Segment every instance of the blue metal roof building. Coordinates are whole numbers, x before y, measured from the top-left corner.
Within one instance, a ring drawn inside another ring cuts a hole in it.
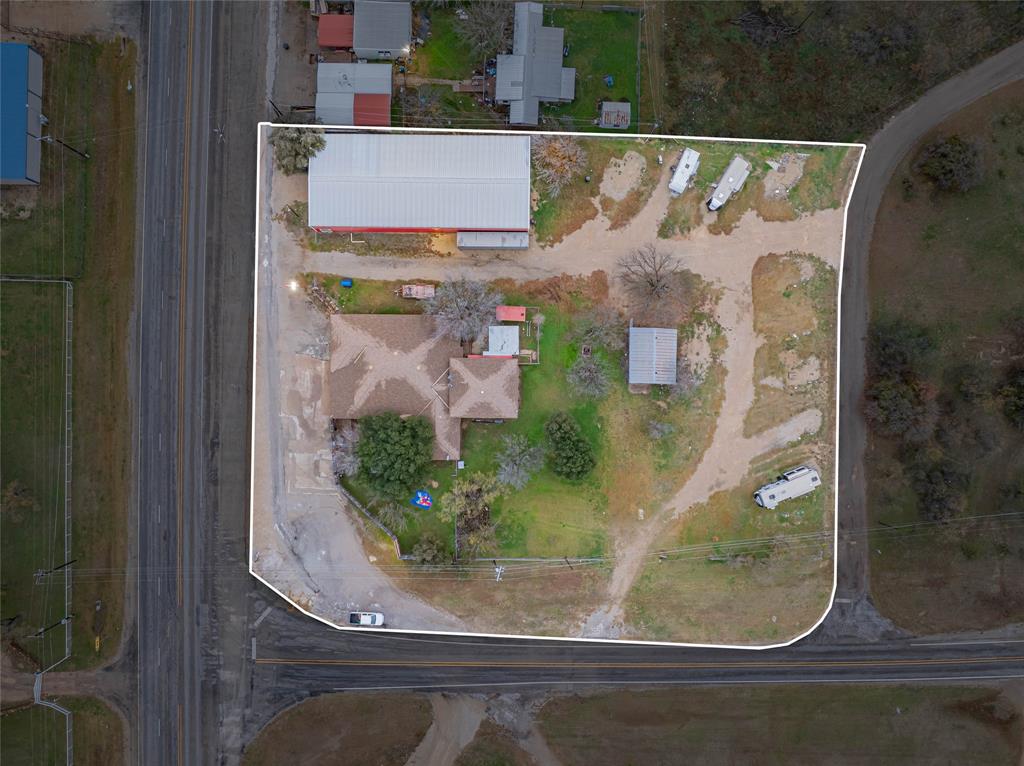
[[[41,55],[25,43],[0,42],[0,184],[38,184],[40,180],[41,151],[40,138],[43,119],[41,112],[43,80]]]

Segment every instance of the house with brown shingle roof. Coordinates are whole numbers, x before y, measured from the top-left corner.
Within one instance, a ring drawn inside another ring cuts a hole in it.
[[[336,314],[331,316],[331,346],[329,363],[328,404],[331,417],[339,419],[357,419],[364,416],[392,412],[405,416],[425,416],[433,422],[435,434],[434,460],[458,459],[461,445],[461,423],[448,413],[448,370],[450,358],[462,356],[461,344],[449,337],[439,333],[434,318],[424,315]]]
[[[513,419],[518,417],[520,388],[519,365],[515,358],[462,358],[450,360],[449,412],[453,417],[487,419]]]
[[[461,455],[461,418],[514,418],[518,416],[519,398],[519,371],[516,359],[463,358],[462,344],[439,332],[435,318],[426,315],[352,314],[333,314],[331,318],[331,340],[325,408],[333,419],[358,419],[365,416],[393,412],[403,416],[425,416],[433,423],[435,438],[433,456],[434,460],[455,460]]]

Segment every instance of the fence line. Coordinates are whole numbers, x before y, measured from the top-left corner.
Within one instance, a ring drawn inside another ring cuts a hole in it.
[[[64,362],[65,366],[64,447],[65,456],[64,495],[64,552],[63,567],[65,587],[64,612],[62,620],[65,631],[65,648],[64,655],[36,674],[35,694],[35,704],[53,709],[64,715],[66,727],[66,765],[72,766],[74,761],[73,740],[73,715],[71,711],[55,703],[41,699],[41,687],[43,675],[70,658],[72,647],[72,619],[67,619],[71,616],[72,586],[72,565],[66,563],[71,560],[72,542],[71,519],[71,484],[73,429],[72,421],[73,325],[74,296],[72,282],[67,279],[49,277],[1,275],[0,282],[35,284],[62,284],[65,288],[64,340],[65,344]],[[50,569],[55,565],[51,560]]]

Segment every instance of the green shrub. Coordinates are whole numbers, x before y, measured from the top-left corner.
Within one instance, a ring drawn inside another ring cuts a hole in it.
[[[392,412],[360,419],[360,438],[356,450],[360,462],[359,475],[370,487],[388,497],[396,497],[413,490],[422,477],[432,454],[433,430],[429,421],[421,417],[402,418]]]
[[[567,413],[562,412],[552,415],[544,426],[550,447],[549,456],[553,472],[567,479],[576,480],[584,477],[595,467],[596,461],[592,446],[583,436],[577,422]]]

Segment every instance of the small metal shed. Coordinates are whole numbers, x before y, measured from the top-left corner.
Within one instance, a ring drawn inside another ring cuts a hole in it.
[[[636,327],[631,326],[629,334],[629,369],[628,380],[630,385],[673,385],[676,381],[678,333],[676,329]]]

